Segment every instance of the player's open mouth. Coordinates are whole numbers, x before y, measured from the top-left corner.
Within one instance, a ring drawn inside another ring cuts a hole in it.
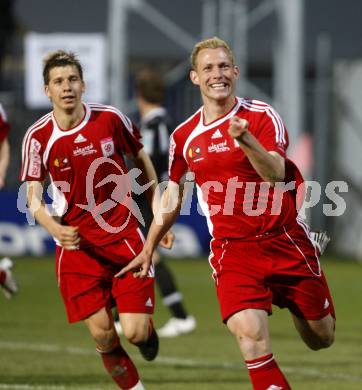
[[[225,83],[213,83],[215,84],[210,84],[210,87],[213,89],[223,89],[227,87],[229,85]]]

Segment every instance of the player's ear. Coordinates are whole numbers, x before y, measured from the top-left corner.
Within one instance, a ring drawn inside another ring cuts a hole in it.
[[[50,91],[49,92],[49,87],[46,83],[44,86],[44,91],[47,97],[51,100]]]
[[[193,84],[197,85],[201,85],[200,84],[197,72],[195,70],[191,70],[190,73],[190,78]]]
[[[238,66],[234,65],[234,74],[236,79],[239,79],[240,74],[240,70]]]
[[[82,93],[84,93],[86,88],[85,82],[82,80],[82,90],[81,88]]]

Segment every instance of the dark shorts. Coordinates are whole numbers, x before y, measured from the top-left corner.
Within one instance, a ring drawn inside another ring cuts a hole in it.
[[[319,263],[319,251],[309,238],[308,232],[305,226],[297,224],[289,229],[282,228],[277,234],[249,241],[231,239],[217,240],[212,240],[209,262],[212,267],[222,319],[225,323],[232,314],[242,310],[252,308],[265,310],[271,315],[273,303],[281,308],[287,307],[292,313],[301,318],[309,320],[318,320],[331,313],[335,317],[333,301],[325,278]]]
[[[110,308],[116,304],[120,313],[147,313],[152,314],[154,310],[154,272],[152,267],[149,275],[146,279],[134,278],[133,273],[129,271],[123,278],[115,278],[114,275],[119,272],[121,268],[130,262],[142,249],[144,240],[141,231],[137,229],[130,232],[126,238],[106,246],[88,248],[81,250],[65,250],[57,245],[56,252],[56,273],[58,284],[66,309],[69,322],[75,322],[85,319],[103,307]]]

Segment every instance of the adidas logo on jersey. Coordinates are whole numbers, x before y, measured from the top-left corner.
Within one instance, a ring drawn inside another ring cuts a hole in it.
[[[75,137],[74,143],[81,143],[87,141],[87,140],[80,132],[76,138]]]
[[[149,299],[145,302],[145,306],[149,307],[153,307],[153,304],[151,298],[147,298]]]
[[[218,128],[213,134],[211,138],[212,139],[222,138],[222,134]]]

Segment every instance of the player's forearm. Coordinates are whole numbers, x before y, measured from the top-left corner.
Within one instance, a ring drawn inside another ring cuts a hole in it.
[[[60,224],[48,213],[45,205],[42,198],[43,188],[42,183],[36,182],[28,182],[28,191],[27,198],[29,209],[31,213],[39,224],[43,226],[52,236],[56,236],[56,231]]]
[[[0,176],[4,179],[5,179],[6,173],[9,165],[10,155],[10,147],[7,139],[5,139],[0,145]]]
[[[178,207],[173,211],[162,214],[163,222],[160,226],[155,219],[153,220],[149,231],[147,237],[145,244],[145,248],[146,252],[152,253],[158,245],[164,236],[171,228],[177,218],[180,211],[180,207]]]
[[[270,182],[272,185],[276,182],[283,181],[285,177],[285,173],[284,160],[282,157],[278,158],[277,156],[273,155],[265,150],[264,148],[259,142],[251,133],[247,131],[237,140],[240,146],[243,150],[253,167],[261,178],[265,181]]]
[[[39,207],[35,210],[30,209],[33,215],[37,222],[41,225],[54,237],[56,237],[56,233],[59,228],[60,224],[50,215],[47,212],[45,204],[42,203]]]
[[[153,206],[154,218],[147,236],[145,247],[146,251],[153,252],[156,247],[166,233],[171,228],[180,212],[182,201],[181,195],[182,187],[170,181],[167,188],[163,193],[159,202],[156,199]]]

